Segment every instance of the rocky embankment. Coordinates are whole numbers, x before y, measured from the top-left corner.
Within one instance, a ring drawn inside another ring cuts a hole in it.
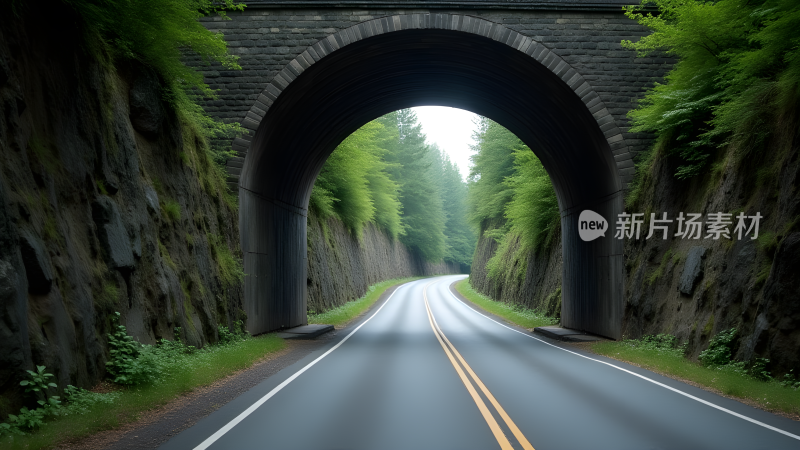
[[[561,304],[562,253],[560,235],[554,239],[551,245],[541,251],[527,253],[521,258],[514,258],[519,252],[521,244],[518,239],[513,241],[503,256],[502,266],[506,269],[502,271],[502,277],[491,278],[486,264],[498,250],[497,241],[481,232],[476,248],[469,281],[476,290],[497,300],[543,311],[549,316],[560,317]],[[500,228],[503,224],[488,224],[489,228]]]
[[[731,239],[654,239],[629,241],[626,246],[626,306],[623,332],[626,336],[637,337],[645,334],[670,333],[689,344],[690,355],[696,357],[708,344],[708,340],[720,331],[736,327],[739,337],[735,357],[743,361],[760,356],[771,360],[769,368],[778,373],[800,367],[800,212],[798,143],[793,141],[794,127],[781,129],[776,126],[763,151],[746,152],[736,148],[721,149],[705,174],[686,181],[677,180],[673,175],[677,169],[677,161],[667,156],[666,149],[657,149],[654,157],[639,168],[642,177],[638,194],[630,202],[628,209],[649,214],[667,212],[672,219],[679,213],[702,213],[705,221],[709,214],[718,212],[761,216],[757,240],[750,236],[739,239],[733,232],[737,220],[732,218]]]
[[[409,250],[399,242],[391,238],[372,224],[366,224],[362,237],[354,236],[341,221],[331,218],[324,223],[312,214],[308,222],[308,294],[307,305],[309,311],[321,312],[359,298],[365,294],[369,286],[384,280],[403,277],[461,273],[458,264],[445,262],[431,263]]]
[[[709,339],[721,331],[733,328],[739,330],[735,358],[746,361],[758,356],[770,359],[769,369],[778,374],[800,367],[800,194],[800,163],[793,127],[776,128],[763,151],[746,153],[736,148],[721,149],[704,174],[685,181],[674,178],[678,163],[665,148],[656,149],[654,155],[637,167],[641,177],[639,187],[628,193],[627,212],[666,213],[673,219],[680,213],[702,213],[705,221],[709,213],[761,214],[758,239],[740,239],[732,234],[730,239],[684,239],[673,236],[666,240],[652,238],[645,241],[649,220],[644,224],[642,239],[627,241],[625,249],[626,288],[623,333],[626,338],[637,338],[647,334],[669,333],[688,343],[689,355],[694,358],[707,347]],[[500,300],[541,309],[553,314],[561,279],[561,248],[558,238],[546,249],[521,260],[509,257],[504,263],[506,270],[501,278],[491,279],[485,265],[497,250],[497,242],[481,233],[473,263],[471,279],[477,290]],[[517,250],[513,248],[506,254],[513,255]]]
[[[138,62],[115,68],[102,50],[93,49],[62,15],[71,13],[67,9],[34,16],[36,23],[13,17],[0,17],[0,247],[0,419],[19,408],[23,400],[19,382],[34,365],[44,365],[62,388],[68,384],[89,388],[104,376],[111,315],[117,310],[129,333],[144,344],[173,338],[177,328],[183,341],[198,347],[217,340],[219,326],[231,326],[238,320],[247,320],[243,313],[237,203],[225,184],[224,174],[210,159],[204,138],[163,99],[159,77]],[[325,226],[312,217],[309,226],[309,310],[322,311],[362,296],[371,284],[390,278],[460,272],[457,266],[426,262],[370,225],[359,239],[351,235],[340,221],[328,220]]]
[[[145,344],[172,337],[177,326],[184,341],[197,346],[216,340],[218,324],[230,325],[241,317],[241,286],[230,283],[226,265],[238,250],[238,229],[236,204],[206,152],[203,141],[162,99],[158,77],[141,65],[113,68],[105,55],[93,55],[78,32],[54,10],[30,23],[5,16],[0,21],[0,264],[0,417],[19,407],[22,393],[18,386],[26,370],[43,364],[60,385],[92,386],[104,375],[107,357],[106,334],[110,329],[110,315],[118,310],[130,334]]]

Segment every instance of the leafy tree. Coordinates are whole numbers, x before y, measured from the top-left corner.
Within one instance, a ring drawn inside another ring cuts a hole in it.
[[[537,250],[549,244],[559,231],[560,227],[560,215],[557,198],[550,177],[539,160],[527,146],[515,148],[513,155],[514,163],[514,175],[507,177],[504,183],[513,192],[513,196],[505,208],[505,216],[511,224],[511,228],[521,236],[523,247],[527,250]]]
[[[374,121],[367,124],[345,139],[330,156],[323,167],[312,190],[309,206],[320,216],[324,218],[334,216],[341,220],[345,225],[359,235],[366,223],[373,222],[377,224],[393,237],[398,237],[403,230],[400,218],[401,205],[398,199],[398,186],[387,172],[388,164],[382,159],[387,150],[380,147],[379,134],[385,134],[383,124]]]
[[[437,180],[441,194],[445,219],[444,233],[445,237],[445,250],[444,259],[465,266],[470,267],[475,244],[475,237],[472,229],[467,219],[467,199],[468,189],[457,166],[449,159],[448,155],[441,151],[434,145],[432,149],[436,156],[435,173],[434,179]]]
[[[548,174],[535,154],[514,135],[497,123],[487,119],[481,119],[479,130],[474,137],[476,154],[472,157],[473,163],[470,178],[468,202],[473,223],[478,224],[484,236],[494,238],[499,244],[493,256],[487,263],[489,278],[524,277],[528,255],[549,245],[560,229],[560,217],[557,198]]]
[[[473,137],[475,143],[472,147],[474,154],[471,158],[473,164],[469,178],[469,192],[470,218],[476,226],[482,226],[490,220],[503,220],[506,204],[512,199],[513,191],[504,183],[505,179],[513,174],[513,152],[524,145],[517,137],[495,122],[481,117],[478,129]]]
[[[657,84],[645,97],[638,108],[628,113],[634,124],[632,131],[653,131],[662,139],[668,139],[683,162],[675,175],[679,178],[692,177],[702,172],[713,149],[727,143],[738,142],[751,150],[761,144],[769,131],[764,125],[775,123],[796,112],[800,95],[800,3],[793,0],[644,0],[642,5],[626,7],[626,15],[651,29],[653,33],[636,42],[622,41],[623,47],[636,50],[641,57],[660,50],[677,58],[678,62],[667,75],[665,84]],[[657,6],[658,14],[645,11],[644,6]]]

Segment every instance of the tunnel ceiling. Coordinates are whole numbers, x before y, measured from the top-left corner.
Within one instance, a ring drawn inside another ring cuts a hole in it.
[[[532,57],[507,45],[479,35],[459,31],[432,29],[410,29],[377,35],[346,45],[324,57],[297,76],[280,94],[261,121],[251,144],[240,186],[260,196],[305,209],[315,179],[326,159],[340,142],[365,123],[391,111],[421,105],[439,105],[465,109],[493,119],[513,132],[537,154],[553,180],[562,210],[576,208],[621,191],[622,183],[611,150],[598,122],[575,92],[558,76]]]

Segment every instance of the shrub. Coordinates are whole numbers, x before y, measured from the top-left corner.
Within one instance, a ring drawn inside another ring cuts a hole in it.
[[[108,334],[110,353],[110,360],[105,364],[111,379],[114,383],[125,385],[134,385],[150,383],[159,376],[159,368],[151,352],[143,350],[143,346],[127,334],[126,327],[119,324],[120,313],[115,312],[112,318],[112,325],[115,331]]]
[[[227,326],[219,326],[218,330],[219,338],[219,344],[228,344],[244,340],[249,336],[245,330],[243,322],[239,320],[233,323],[234,325],[230,331]]]
[[[734,328],[724,331],[722,331],[712,338],[709,343],[708,348],[700,353],[699,358],[705,366],[720,366],[728,364],[731,362],[733,346],[734,345],[737,332]]]

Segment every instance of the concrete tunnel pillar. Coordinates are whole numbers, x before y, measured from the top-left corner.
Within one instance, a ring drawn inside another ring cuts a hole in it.
[[[245,305],[248,331],[253,334],[307,324],[306,304],[307,254],[306,242],[307,218],[305,210],[279,201],[265,198],[240,187],[240,209],[245,212],[249,226],[242,230],[241,240],[246,274],[244,283]]]

